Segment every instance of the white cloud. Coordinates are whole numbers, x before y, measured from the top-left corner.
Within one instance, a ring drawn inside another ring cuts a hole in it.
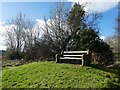
[[[36,23],[33,28],[35,31],[36,33],[37,31],[40,32],[41,36],[43,34],[46,26],[44,25],[46,25],[44,20],[38,19],[36,19]],[[49,28],[50,24],[51,20],[49,19],[46,21]]]
[[[105,36],[101,36],[100,39],[105,40]]]
[[[10,28],[15,27],[16,27],[16,26],[12,24],[10,25],[6,25],[6,23],[4,22],[0,22],[0,50],[6,50],[5,42],[6,38],[7,31],[11,31],[12,33],[12,29]]]
[[[40,28],[44,28],[45,22],[44,21],[40,19],[36,19],[36,22],[35,27],[36,25],[39,26]]]
[[[0,50],[5,50],[7,48],[4,46],[5,42],[5,38],[6,30],[4,24],[4,22],[0,22]]]
[[[79,2],[81,4],[85,5],[86,4],[85,10],[87,11],[90,10],[91,12],[104,12],[104,11],[110,10],[111,8],[115,7],[118,3],[119,0],[96,0],[95,2],[94,0],[68,0],[69,2],[72,2],[75,3],[75,2]],[[87,4],[86,3],[87,3]]]
[[[6,49],[5,42],[6,37],[4,36],[7,34],[7,30],[9,30],[10,32],[11,28],[11,27],[15,27],[15,25],[6,25],[5,22],[0,22],[0,50],[5,50]],[[41,32],[39,33],[42,34],[42,29],[39,28],[44,28],[45,24],[46,23],[42,20],[38,19],[36,19],[36,22],[33,28],[33,33],[37,32]],[[49,20],[48,19],[48,21],[49,21]],[[11,32],[12,32],[12,31],[11,30]]]
[[[45,26],[45,24],[44,20],[38,19],[35,20],[36,22],[33,28],[33,32],[35,33],[39,33],[40,34],[40,38],[43,33],[43,30]]]
[[[5,31],[5,27],[3,26],[4,24],[4,22],[0,22],[0,35],[4,35]]]

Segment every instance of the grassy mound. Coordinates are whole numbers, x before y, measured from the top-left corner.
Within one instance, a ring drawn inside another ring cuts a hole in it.
[[[2,76],[2,88],[103,88],[120,87],[120,79],[119,75],[111,72],[108,72],[104,70],[97,69],[92,67],[88,67],[86,66],[82,67],[78,65],[70,64],[63,64],[51,62],[32,62],[34,63],[24,64],[26,65],[17,66],[5,69],[3,69]]]

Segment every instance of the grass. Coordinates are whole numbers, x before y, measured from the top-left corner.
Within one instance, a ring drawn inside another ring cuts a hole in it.
[[[113,73],[114,72],[110,72],[103,70],[94,68],[89,66],[90,67],[86,66],[82,67],[78,65],[71,64],[67,64],[51,62],[34,62],[32,63],[31,63],[19,66],[15,66],[10,68],[4,68],[2,72],[2,88],[112,88],[120,88],[120,79],[119,74]]]

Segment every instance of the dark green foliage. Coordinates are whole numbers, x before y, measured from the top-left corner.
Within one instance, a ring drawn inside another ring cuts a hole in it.
[[[69,44],[70,48],[69,46],[70,50],[79,50],[79,45],[81,36],[80,38],[80,30],[83,30],[84,26],[84,24],[83,20],[85,15],[85,10],[84,12],[83,6],[76,3],[76,5],[75,3],[71,10],[68,14],[68,20],[67,18],[68,24],[69,29],[70,27],[70,37],[69,42],[70,46]]]
[[[96,63],[98,63],[98,64],[106,66],[107,65],[115,63],[114,62],[113,56],[114,57],[109,45],[102,41],[100,42],[101,41],[97,42],[99,41],[95,42],[98,44],[95,44],[95,46],[94,50],[92,54],[94,56],[92,56]],[[98,49],[98,47],[99,47],[99,48]]]
[[[15,50],[11,49],[7,49],[6,56],[7,59],[13,60],[18,59],[22,59],[24,56],[22,52]]]
[[[71,28],[73,36],[75,33],[76,35],[77,30],[80,29],[80,24],[82,28],[83,27],[82,23],[83,25],[83,21],[85,14],[84,7],[83,6],[76,3],[75,3],[71,10],[68,14],[68,25],[70,25],[70,30]]]
[[[79,36],[79,44],[77,45],[80,45],[76,47],[80,50],[84,50],[89,49],[91,52],[93,48],[94,50],[95,42],[100,40],[99,39],[98,33],[91,29],[89,30],[81,30]]]
[[[92,63],[91,62],[90,54],[85,55],[83,56],[84,62],[84,66],[88,66]]]
[[[85,21],[86,21],[86,15],[85,17],[86,12],[84,10],[84,6],[77,3],[76,3],[71,10],[68,15],[68,25],[70,29],[71,33],[70,38],[70,42],[69,40],[71,48],[70,50],[82,50],[91,49],[93,45],[94,41],[99,39],[98,32],[97,32],[88,25],[87,24]]]

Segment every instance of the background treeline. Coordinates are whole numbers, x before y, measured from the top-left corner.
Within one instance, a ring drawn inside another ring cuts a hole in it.
[[[113,54],[108,44],[107,44],[102,40],[100,39],[99,34],[99,30],[98,25],[101,18],[101,14],[95,13],[90,13],[85,11],[84,9],[85,5],[80,5],[79,3],[75,3],[71,9],[70,11],[65,8],[65,4],[60,2],[56,4],[56,8],[51,11],[50,14],[49,21],[45,16],[44,21],[44,26],[40,27],[40,25],[36,26],[35,25],[32,21],[27,19],[26,16],[21,13],[18,14],[16,18],[12,19],[8,24],[12,25],[11,26],[10,28],[6,28],[7,30],[6,40],[7,50],[7,55],[8,59],[15,60],[15,59],[32,60],[55,60],[55,55],[60,53],[63,50],[85,50],[89,49],[90,51],[91,59],[94,63],[102,65],[106,65],[110,64],[114,62],[113,58]]]

